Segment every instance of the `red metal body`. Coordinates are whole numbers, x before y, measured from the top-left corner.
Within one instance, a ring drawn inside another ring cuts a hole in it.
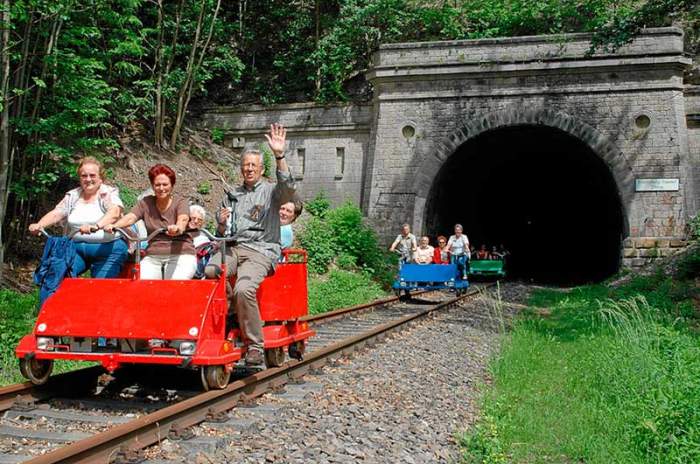
[[[243,356],[241,348],[236,345],[238,330],[226,334],[227,303],[224,277],[214,280],[169,281],[165,280],[138,280],[138,265],[127,272],[131,278],[107,279],[66,278],[54,294],[46,300],[38,316],[33,332],[22,339],[16,349],[17,358],[30,356],[39,359],[68,359],[100,362],[108,371],[113,371],[123,364],[139,363],[189,366],[224,365],[229,367]],[[278,264],[276,273],[264,280],[258,292],[261,315],[264,324],[265,348],[275,348],[308,338],[315,334],[300,318],[308,313],[306,262],[306,252],[302,250],[287,250],[285,254],[285,262]],[[37,349],[37,337],[49,337],[54,340],[53,350]],[[177,350],[182,342],[196,342],[196,350],[187,356]]]

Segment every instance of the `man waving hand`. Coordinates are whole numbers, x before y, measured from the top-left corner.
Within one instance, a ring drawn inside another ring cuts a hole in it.
[[[274,267],[280,256],[280,223],[279,210],[281,205],[291,200],[296,189],[285,158],[286,129],[281,125],[273,123],[266,138],[276,161],[276,184],[263,180],[263,155],[260,151],[248,150],[241,156],[241,172],[243,183],[231,191],[226,191],[217,218],[218,222],[217,235],[235,238],[235,245],[227,248],[226,262],[229,276],[238,275],[233,289],[227,281],[227,293],[229,301],[229,311],[234,310],[241,330],[246,351],[245,364],[252,368],[264,368],[264,343],[262,326],[257,299],[257,290],[264,278],[274,272]],[[206,268],[207,277],[216,278],[217,268],[211,265]],[[209,263],[221,262],[221,256],[217,253]]]

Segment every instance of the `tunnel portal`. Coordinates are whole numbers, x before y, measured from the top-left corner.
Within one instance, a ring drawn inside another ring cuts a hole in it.
[[[425,231],[432,237],[442,234],[449,237],[455,223],[462,223],[473,247],[502,245],[512,253],[507,264],[510,276],[547,284],[572,285],[603,280],[616,272],[620,265],[621,242],[624,230],[624,214],[615,180],[605,163],[582,141],[558,129],[540,126],[517,126],[487,131],[465,142],[445,162],[435,178],[426,206]]]

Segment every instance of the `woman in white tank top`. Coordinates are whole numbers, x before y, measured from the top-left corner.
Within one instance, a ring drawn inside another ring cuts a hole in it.
[[[101,229],[105,226],[113,223],[122,215],[123,205],[117,189],[103,183],[104,171],[100,162],[91,156],[80,159],[77,170],[80,181],[80,187],[69,191],[59,203],[36,223],[30,224],[29,229],[31,233],[38,234],[42,229],[63,221],[66,225],[66,233],[80,232],[74,236],[77,256],[72,273],[78,275],[90,269],[93,278],[109,278],[118,276],[128,255],[127,242]]]

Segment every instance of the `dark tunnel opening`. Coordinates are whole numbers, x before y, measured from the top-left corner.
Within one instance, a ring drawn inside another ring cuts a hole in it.
[[[464,143],[444,164],[435,179],[426,207],[426,231],[432,237],[441,234],[449,236],[455,223],[461,223],[473,246],[502,244],[512,253],[507,264],[509,277],[548,284],[571,285],[600,281],[612,275],[619,269],[624,217],[616,182],[606,164],[582,141],[560,130],[539,126],[518,126],[486,132]]]

